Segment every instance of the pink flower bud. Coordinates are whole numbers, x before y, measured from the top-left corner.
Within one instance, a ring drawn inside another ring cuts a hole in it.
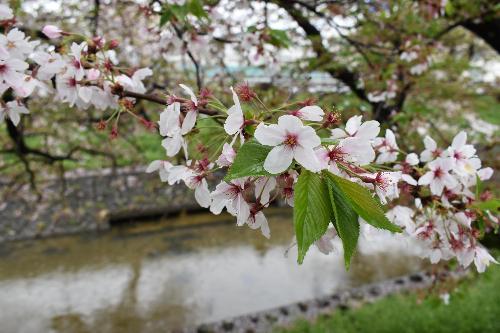
[[[42,30],[42,31],[47,37],[51,39],[55,39],[61,37],[62,35],[62,30],[57,27],[53,25],[46,25]]]
[[[89,71],[88,69],[87,76],[88,80],[93,81],[97,80],[98,79],[100,75],[100,71],[96,69],[90,69]]]
[[[108,43],[108,49],[111,50],[116,49],[119,45],[119,41],[114,39],[112,40]]]

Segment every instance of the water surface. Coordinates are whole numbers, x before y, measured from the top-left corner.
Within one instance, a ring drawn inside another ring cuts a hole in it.
[[[302,266],[296,264],[295,247],[285,256],[293,234],[292,222],[288,211],[277,210],[269,217],[272,236],[269,241],[258,232],[245,227],[236,227],[231,216],[199,215],[116,228],[108,232],[97,234],[90,233],[42,240],[0,244],[0,319],[2,332],[158,332],[209,322],[275,307],[332,293],[339,290],[420,270],[423,262],[403,251],[394,249],[401,245],[375,240],[361,248],[349,272],[345,272],[341,251],[327,257],[315,249],[310,250]]]

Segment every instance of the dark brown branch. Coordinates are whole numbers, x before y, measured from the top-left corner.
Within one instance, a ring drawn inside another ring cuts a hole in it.
[[[121,93],[122,97],[130,97],[138,99],[150,101],[159,104],[163,105],[167,105],[167,99],[161,97],[157,95],[136,93],[131,91],[130,91],[125,90]],[[216,111],[204,108],[198,108],[199,113],[205,114],[208,115],[216,115],[220,113]]]
[[[319,30],[303,15],[301,11],[293,7],[293,2],[282,0],[274,0],[278,5],[287,11],[289,15],[293,18],[302,29],[312,44],[312,47],[317,56],[321,60],[331,62],[332,58],[333,58],[331,54],[324,46],[322,42],[322,38]],[[345,66],[336,65],[334,66],[328,66],[325,70],[333,77],[339,80],[348,86],[351,90],[356,95],[361,99],[369,102],[366,92],[364,89],[358,87],[359,78],[357,74],[352,72]]]

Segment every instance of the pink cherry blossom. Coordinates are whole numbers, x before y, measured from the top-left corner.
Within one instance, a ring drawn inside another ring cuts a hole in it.
[[[61,37],[62,35],[62,30],[57,27],[58,26],[50,25],[46,25],[42,30],[42,31],[47,37],[51,39],[55,39]]]
[[[313,105],[307,105],[309,106],[305,106],[298,110],[291,112],[290,114],[298,117],[301,119],[309,121],[321,122],[323,120],[324,112],[319,106]]]
[[[216,163],[220,166],[225,167],[230,166],[233,162],[236,155],[236,153],[230,144],[226,143],[224,143],[223,148],[221,154],[217,160],[216,159]]]

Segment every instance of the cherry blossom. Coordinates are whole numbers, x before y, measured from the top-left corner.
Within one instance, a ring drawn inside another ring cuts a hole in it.
[[[11,58],[22,58],[28,55],[33,52],[34,47],[40,43],[37,41],[30,41],[23,32],[16,28],[10,30],[7,35],[0,34],[0,47],[1,47],[9,52]]]
[[[217,160],[216,161],[216,162],[219,166],[226,167],[230,166],[233,162],[236,155],[236,153],[230,144],[226,143],[224,143],[223,148],[221,154]]]
[[[447,152],[450,157],[454,162],[453,169],[457,174],[462,175],[466,175],[475,174],[477,170],[481,167],[481,162],[479,158],[475,157],[476,149],[471,145],[466,143],[467,138],[467,134],[463,131],[456,135],[452,142],[452,145],[448,148]]]
[[[5,20],[12,19],[14,16],[12,9],[8,6],[4,4],[0,4],[0,20]]]
[[[436,143],[430,136],[426,136],[424,139],[425,150],[421,152],[420,159],[423,162],[428,162],[436,158],[441,157],[443,156],[443,152],[442,150],[438,148]]]
[[[321,141],[315,132],[313,128],[303,125],[299,118],[289,115],[285,115],[278,118],[278,124],[267,125],[259,124],[255,132],[255,137],[261,144],[275,147],[269,153],[264,163],[264,169],[273,174],[279,174],[286,170],[290,165],[294,159],[305,168],[311,171],[316,172],[320,170],[320,164],[315,154],[313,149],[320,145]]]
[[[391,200],[396,198],[399,196],[398,183],[401,178],[401,172],[379,172],[375,174],[361,174],[362,177],[364,177],[363,182],[371,183],[382,204],[387,204],[387,199]]]
[[[232,180],[230,183],[222,181],[210,195],[212,200],[212,203],[210,207],[210,211],[215,214],[220,214],[224,206],[230,214],[237,216],[237,225],[243,225],[250,215],[250,206],[246,201],[243,194],[245,190],[249,185],[246,178]]]
[[[396,142],[395,136],[393,132],[389,129],[387,129],[384,138],[376,138],[374,141],[374,146],[380,154],[378,156],[375,163],[381,164],[388,163],[396,161],[399,153],[399,148]]]
[[[20,120],[20,115],[23,114],[29,114],[29,110],[23,105],[15,101],[11,101],[2,106],[0,106],[0,120],[2,120],[6,117],[8,117],[16,127],[19,124]]]
[[[307,105],[309,106],[305,106],[298,110],[291,112],[290,114],[300,118],[304,120],[311,121],[319,122],[323,120],[324,112],[319,106],[313,105]]]
[[[244,118],[243,113],[240,102],[238,96],[232,86],[231,88],[233,97],[234,105],[227,110],[228,116],[224,124],[224,129],[229,135],[233,135],[240,131],[244,124]]]
[[[452,168],[453,164],[452,160],[448,158],[440,158],[433,161],[428,164],[430,171],[429,171],[421,177],[420,177],[418,181],[418,185],[430,185],[430,189],[433,195],[441,195],[445,187],[451,189],[457,185],[457,181],[449,172]]]
[[[477,271],[480,273],[484,272],[487,266],[491,263],[499,264],[498,263],[491,255],[490,255],[486,249],[481,246],[477,246],[475,249],[474,263],[477,268]]]
[[[174,166],[168,161],[160,160],[156,160],[152,162],[151,162],[147,168],[145,172],[150,173],[157,171],[159,172],[159,175],[162,182],[167,182],[168,180],[169,173],[170,169]]]
[[[10,58],[4,59],[0,58],[0,82],[3,82],[12,87],[20,86],[23,82],[24,76],[23,72],[28,68],[28,64],[21,60],[14,58]]]
[[[492,177],[493,168],[482,168],[474,146],[467,142],[467,134],[462,131],[456,135],[450,147],[441,150],[430,136],[424,138],[425,149],[421,154],[400,152],[395,134],[389,129],[379,138],[380,124],[372,119],[363,123],[361,114],[351,117],[343,128],[336,127],[340,113],[325,113],[312,99],[279,106],[271,112],[248,83],[231,86],[232,104],[228,109],[204,88],[197,95],[187,85],[179,84],[180,89],[187,98],[156,92],[148,93],[153,72],[149,67],[129,67],[119,61],[118,40],[106,41],[103,36],[88,37],[65,32],[53,25],[46,26],[41,30],[49,39],[69,35],[76,37],[57,41],[58,47],[30,39],[18,28],[12,10],[0,4],[0,20],[6,20],[4,33],[0,33],[0,94],[5,96],[0,105],[0,119],[6,119],[17,126],[21,115],[29,113],[25,98],[36,96],[55,96],[59,101],[80,110],[94,107],[111,115],[99,122],[98,129],[105,130],[109,124],[111,138],[117,137],[120,123],[128,116],[149,129],[155,129],[155,124],[141,116],[134,107],[143,98],[158,105],[159,116],[158,127],[167,158],[150,162],[145,171],[149,173],[157,172],[161,181],[176,186],[183,184],[194,191],[195,200],[216,215],[225,210],[236,218],[236,224],[260,230],[265,237],[270,237],[270,230],[265,211],[276,199],[294,207],[295,183],[304,170],[321,173],[320,178],[329,172],[365,187],[384,204],[389,204],[388,219],[403,228],[403,235],[418,247],[421,255],[433,263],[454,258],[464,268],[474,263],[480,273],[495,260],[479,242],[482,223],[489,228],[497,228],[499,221],[494,209],[479,209],[479,204],[492,198],[491,190],[479,191],[478,180],[484,181]],[[234,166],[233,162],[245,151],[244,144],[271,146],[269,153],[257,163],[272,175],[263,176],[262,169],[245,177],[220,182],[213,190],[209,184]],[[193,32],[174,39],[171,31],[159,38],[169,45],[176,44],[177,49],[207,50],[209,36],[198,36]],[[399,58],[408,63],[410,75],[420,75],[430,64],[410,42]],[[212,143],[200,142],[197,118],[212,117],[221,134]],[[368,92],[368,100],[381,102],[394,98],[398,89],[398,79],[394,76],[388,79],[385,90]],[[335,229],[330,227],[322,237],[315,238],[315,244],[321,252],[328,253],[334,250],[333,240],[339,239]],[[263,35],[244,33],[255,46],[263,47]],[[290,105],[298,105],[301,109],[289,110]],[[240,100],[246,103],[244,112]],[[258,56],[265,56],[264,49]]]
[[[62,35],[62,30],[57,27],[58,26],[50,25],[46,25],[42,30],[42,31],[47,37],[51,39],[55,39],[61,37]]]
[[[380,131],[380,124],[376,121],[372,120],[362,123],[362,116],[352,116],[347,122],[344,130],[336,128],[331,131],[331,137],[335,139],[343,138],[348,136],[357,138],[366,141],[370,141],[376,138]]]

